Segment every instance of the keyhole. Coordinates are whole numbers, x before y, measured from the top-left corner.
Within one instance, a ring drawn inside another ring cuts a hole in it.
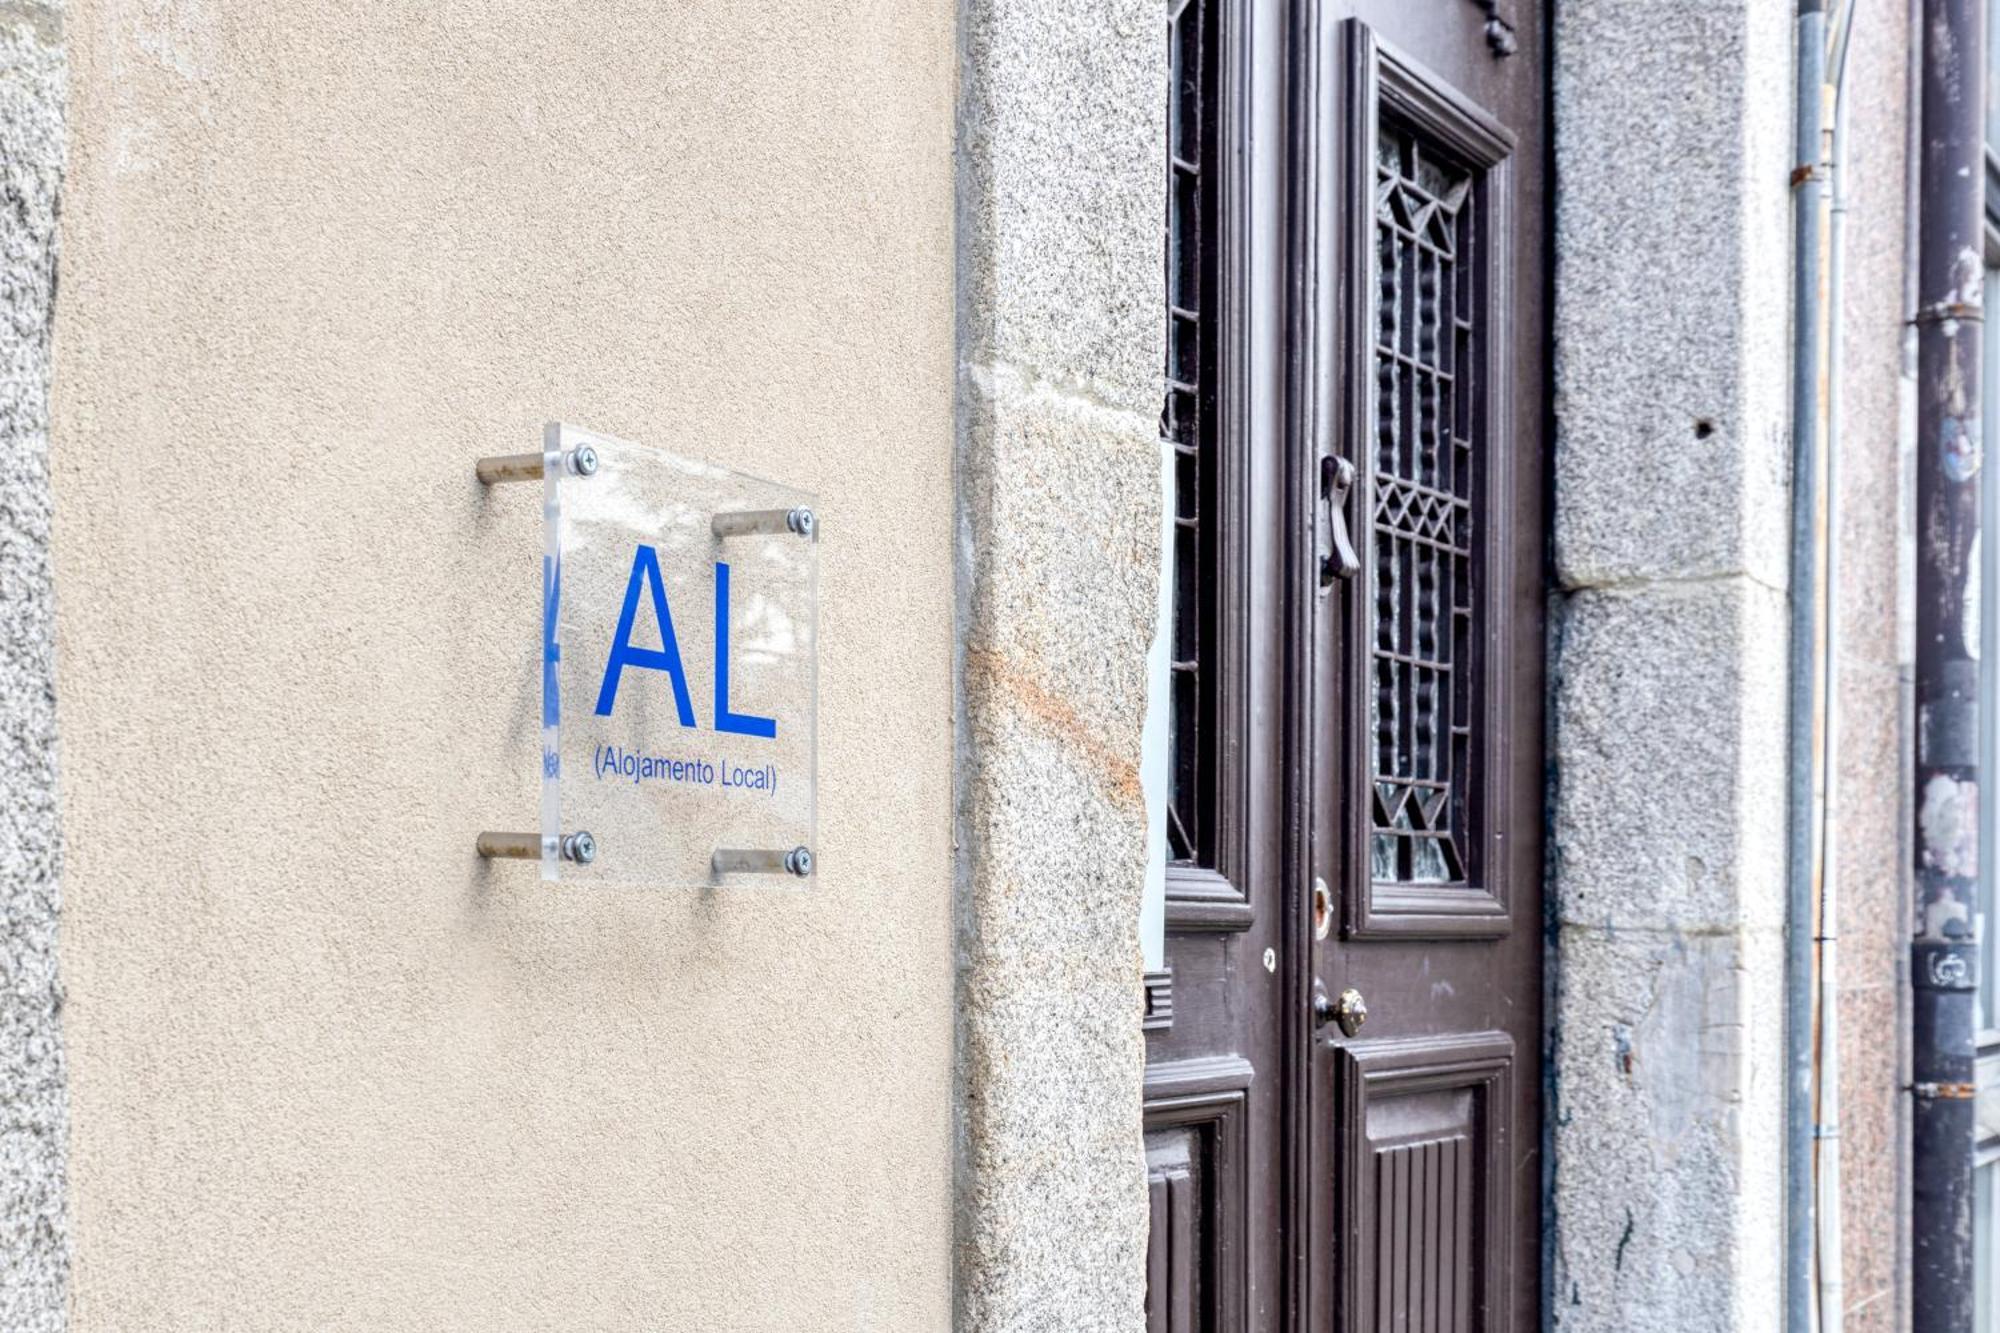
[[[1324,879],[1316,876],[1314,883],[1312,911],[1313,915],[1314,936],[1316,940],[1325,940],[1330,933],[1332,920],[1331,899],[1330,891]]]

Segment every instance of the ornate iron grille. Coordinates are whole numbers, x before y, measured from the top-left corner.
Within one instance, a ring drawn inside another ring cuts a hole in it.
[[[1376,149],[1375,452],[1371,500],[1374,586],[1369,618],[1372,648],[1373,805],[1372,870],[1376,881],[1455,884],[1468,882],[1476,584],[1473,545],[1475,346],[1473,176],[1416,134],[1384,117]]]
[[[1169,9],[1168,183],[1166,233],[1167,348],[1161,434],[1175,461],[1170,736],[1169,857],[1176,862],[1207,865],[1213,861],[1216,680],[1211,657],[1216,645],[1216,534],[1211,524],[1217,493],[1212,366],[1212,329],[1203,312],[1212,287],[1212,141],[1211,6],[1202,0],[1173,0]]]

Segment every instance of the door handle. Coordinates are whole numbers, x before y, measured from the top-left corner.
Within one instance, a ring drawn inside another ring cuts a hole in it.
[[[1344,1035],[1353,1038],[1365,1023],[1368,1011],[1365,999],[1359,991],[1352,987],[1344,988],[1336,999],[1330,998],[1321,983],[1316,981],[1312,1003],[1316,1025],[1323,1026],[1330,1022],[1335,1022]]]
[[[1346,514],[1347,502],[1355,480],[1355,467],[1346,459],[1328,455],[1321,459],[1320,503],[1323,514],[1319,555],[1320,587],[1323,594],[1336,582],[1353,578],[1359,572],[1360,563],[1350,536]]]

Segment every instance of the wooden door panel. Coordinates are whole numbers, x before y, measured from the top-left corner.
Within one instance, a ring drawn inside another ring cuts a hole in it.
[[[1356,559],[1311,588],[1301,672],[1310,682],[1299,742],[1309,776],[1302,860],[1338,901],[1338,926],[1307,948],[1314,1002],[1312,1116],[1306,1144],[1309,1236],[1299,1326],[1311,1333],[1535,1328],[1539,1295],[1540,791],[1544,429],[1547,378],[1542,183],[1546,142],[1541,6],[1521,3],[1513,52],[1488,42],[1475,5],[1398,0],[1318,0],[1303,20],[1297,177],[1303,190],[1297,463],[1304,523],[1347,526]]]
[[[1339,1112],[1344,1152],[1338,1164],[1342,1242],[1335,1267],[1348,1328],[1447,1333],[1507,1326],[1492,1313],[1506,1310],[1507,1250],[1500,1240],[1510,1212],[1508,1146],[1511,1135],[1513,1042],[1504,1032],[1455,1037],[1350,1042],[1338,1052]]]
[[[1205,1305],[1202,1262],[1207,1246],[1205,1209],[1200,1198],[1204,1182],[1199,1172],[1197,1135],[1187,1130],[1160,1130],[1146,1134],[1150,1217],[1147,1257],[1147,1333],[1185,1333],[1213,1325],[1197,1321],[1196,1311]]]
[[[1375,1310],[1363,1313],[1356,1323],[1385,1330],[1406,1329],[1416,1333],[1470,1328],[1466,1317],[1473,1277],[1464,1261],[1470,1250],[1471,1197],[1466,1136],[1460,1132],[1379,1148],[1375,1155]]]
[[[1538,1306],[1542,452],[1546,411],[1544,14],[1535,0],[1493,5],[1440,0],[1166,0],[1168,344],[1161,432],[1176,466],[1166,968],[1146,979],[1149,1330],[1530,1330]],[[1365,1032],[1341,1032],[1313,1001],[1363,989],[1372,1014]]]
[[[1247,1327],[1246,1297],[1250,1286],[1248,1125],[1245,1110],[1254,1072],[1248,1062],[1234,1057],[1209,1057],[1156,1065],[1147,1072],[1145,1114],[1150,1210],[1148,1257],[1147,1333],[1218,1333]]]
[[[1299,1087],[1290,998],[1279,970],[1292,891],[1286,872],[1282,647],[1288,635],[1278,457],[1282,444],[1283,193],[1277,158],[1253,152],[1252,121],[1282,122],[1285,0],[1168,0],[1163,6],[1163,88],[1167,100],[1165,369],[1160,438],[1175,467],[1164,969],[1148,974],[1145,1019],[1148,1063],[1145,1114],[1152,1221],[1148,1252],[1149,1328],[1173,1333],[1278,1329],[1289,1310],[1281,1208],[1292,1192],[1285,1178],[1288,1091]]]

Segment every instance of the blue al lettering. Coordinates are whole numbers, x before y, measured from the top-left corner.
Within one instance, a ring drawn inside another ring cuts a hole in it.
[[[680,724],[688,729],[698,727],[656,549],[640,543],[637,547],[594,712],[600,716],[611,716],[625,668],[663,671],[668,675]],[[717,561],[714,566],[715,590],[715,677],[714,681],[715,731],[769,739],[776,737],[776,719],[732,710],[730,700],[730,565]],[[648,594],[663,646],[659,649],[642,648],[631,643],[642,593]],[[546,652],[554,652],[553,628],[555,592],[548,601],[550,630]],[[551,695],[545,684],[545,705]],[[559,572],[553,585],[559,588]],[[555,667],[546,667],[552,677]]]
[[[560,660],[557,622],[560,596],[560,563],[544,555],[545,591],[543,699],[543,724],[545,728],[558,726],[560,718],[558,676],[557,666]]]
[[[655,548],[640,543],[637,547],[603,680],[594,710],[597,715],[608,716],[612,713],[623,671],[627,666],[665,671],[669,675],[680,725],[691,729],[697,726]],[[661,634],[662,648],[658,650],[633,647],[631,638],[642,588],[650,592],[654,616]]]
[[[776,733],[776,722],[772,718],[731,712],[729,704],[729,592],[730,566],[718,561],[715,566],[716,606],[715,658],[716,731],[773,739]]]

